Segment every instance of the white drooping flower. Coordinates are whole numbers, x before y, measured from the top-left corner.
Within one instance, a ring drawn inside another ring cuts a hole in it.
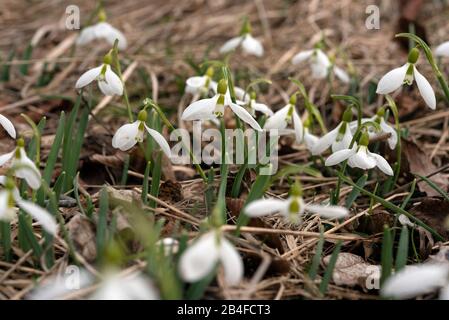
[[[447,42],[444,42],[438,46],[437,47],[435,50],[435,54],[436,56],[445,57],[449,57],[449,41],[445,41]]]
[[[319,155],[321,154],[330,147],[331,147],[333,153],[341,150],[348,149],[353,137],[349,124],[352,119],[352,113],[350,109],[347,109],[343,115],[342,122],[335,128],[317,140],[314,145],[311,151],[313,155]]]
[[[17,147],[12,151],[6,154],[0,156],[0,166],[5,165],[8,161],[12,160],[11,165],[12,170],[13,168],[13,174],[18,178],[24,179],[31,188],[35,190],[39,189],[41,185],[41,174],[35,164],[27,155],[24,146],[24,142],[22,138],[17,140]]]
[[[126,38],[122,32],[112,26],[108,23],[103,21],[98,23],[94,25],[89,26],[83,29],[80,34],[76,41],[77,45],[84,45],[96,39],[102,39],[107,41],[110,45],[114,45],[115,40],[118,39],[118,48],[121,50],[125,50],[127,47],[127,42]]]
[[[76,89],[80,89],[88,85],[93,81],[96,80],[101,91],[104,95],[109,96],[117,95],[121,96],[123,93],[123,84],[119,76],[113,72],[110,65],[112,61],[111,53],[108,53],[104,58],[104,63],[98,67],[89,70],[84,73],[77,81],[75,85]]]
[[[239,100],[236,102],[247,109],[254,118],[256,115],[256,111],[260,112],[268,116],[273,116],[273,112],[267,105],[260,103],[259,104],[256,100],[256,96],[254,92],[253,92],[249,95],[249,99],[244,99],[247,101],[243,101]]]
[[[143,110],[138,113],[138,118],[135,122],[126,124],[120,127],[114,135],[112,141],[112,146],[121,150],[126,151],[130,149],[137,143],[143,141],[144,137],[145,131],[152,137],[161,148],[164,153],[170,158],[171,156],[171,152],[169,144],[161,134],[155,130],[148,127],[146,123],[147,116],[147,112]]]
[[[256,130],[262,131],[262,129],[255,119],[251,115],[251,114],[242,107],[237,104],[232,102],[230,94],[228,92],[227,82],[223,79],[217,84],[217,93],[214,97],[198,100],[189,105],[184,111],[182,115],[182,120],[214,120],[223,117],[225,111],[225,107],[229,107],[236,116]]]
[[[337,66],[331,62],[327,55],[319,48],[316,48],[312,50],[308,50],[300,52],[293,57],[292,62],[295,65],[305,61],[309,61],[312,72],[312,76],[317,79],[323,79],[327,77],[330,72],[333,72],[342,82],[346,83],[350,83],[350,78],[348,74],[342,69]]]
[[[387,140],[389,146],[391,150],[395,149],[398,141],[398,137],[396,129],[390,124],[385,121],[384,116],[384,110],[381,108],[376,115],[370,118],[362,118],[361,123],[363,124],[370,121],[379,124],[379,130],[372,126],[368,127],[368,132],[370,139],[374,138],[382,134],[388,134],[391,136]],[[353,120],[350,124],[350,128],[353,135],[357,129],[358,122]]]
[[[225,279],[226,283],[232,286],[236,285],[242,280],[244,271],[242,259],[235,247],[225,237],[219,230],[213,230],[201,236],[190,246],[185,250],[180,258],[179,265],[179,271],[182,278],[188,282],[195,282],[201,280],[213,271],[218,262],[223,266]]]
[[[0,114],[0,124],[7,132],[11,137],[15,139],[16,137],[16,132],[14,126],[10,120],[4,116]]]
[[[262,199],[253,201],[247,205],[244,209],[245,214],[251,217],[258,217],[278,213],[282,215],[286,219],[293,223],[298,224],[302,223],[303,217],[306,212],[319,215],[324,218],[331,219],[337,219],[345,217],[350,213],[346,208],[339,206],[333,206],[310,204],[305,204],[304,199],[303,201],[301,188],[299,184],[294,184],[291,189],[290,196],[285,200],[269,198],[271,199]]]
[[[236,49],[238,46],[242,46],[243,52],[245,53],[254,55],[259,57],[263,56],[264,52],[263,46],[260,41],[251,36],[251,27],[249,22],[250,21],[246,19],[244,23],[240,32],[240,37],[235,37],[227,41],[220,49],[220,53],[224,54]]]
[[[318,142],[319,141],[319,137],[310,133],[310,131],[308,127],[304,127],[304,141],[307,148],[311,153],[313,149]]]
[[[270,117],[267,120],[264,125],[264,130],[278,130],[281,135],[286,134],[295,133],[296,142],[301,143],[303,139],[303,135],[304,131],[302,122],[300,117],[296,110],[295,103],[296,105],[296,95],[293,95],[290,99],[289,103],[284,107],[276,112]],[[290,125],[293,125],[293,130],[286,128]]]
[[[381,94],[388,94],[400,88],[403,84],[412,85],[415,79],[421,95],[428,107],[432,109],[436,109],[436,99],[434,91],[427,79],[418,71],[415,65],[419,57],[419,50],[415,48],[410,51],[407,63],[401,67],[394,69],[390,71],[382,77],[378,84],[376,93]]]
[[[359,168],[365,170],[371,169],[377,166],[379,169],[387,175],[391,176],[393,175],[393,171],[391,167],[387,161],[381,156],[375,153],[371,153],[368,149],[369,137],[367,133],[363,133],[358,146],[356,142],[351,149],[347,148],[334,153],[326,159],[325,164],[327,166],[333,166],[346,160],[348,160],[348,165],[353,168]]]
[[[159,299],[159,294],[152,281],[140,273],[136,273],[125,276],[113,269],[105,271],[105,275],[97,285],[96,290],[86,298],[92,300],[155,300]],[[78,272],[79,282],[71,286],[69,277],[73,278],[73,274],[51,278],[40,284],[37,287],[28,297],[28,299],[35,300],[56,300],[65,299],[67,295],[72,294],[94,284],[96,279],[86,271],[82,269]]]
[[[216,93],[217,87],[217,83],[212,80],[213,72],[213,68],[208,68],[206,72],[203,76],[196,76],[188,78],[186,81],[185,91],[193,95],[197,94],[200,95],[206,95],[210,91]]]
[[[11,221],[15,217],[17,212],[16,205],[26,212],[38,222],[49,234],[56,235],[58,228],[55,218],[48,211],[34,203],[33,202],[22,199],[18,190],[15,185],[13,180],[4,176],[0,176],[0,182],[5,188],[0,191],[0,220],[5,221]]]
[[[390,277],[386,280],[381,289],[382,296],[386,297],[402,299],[407,299],[415,297],[419,295],[428,294],[440,289],[440,299],[445,300],[449,300],[449,265],[445,263],[424,263],[426,264],[408,266]]]

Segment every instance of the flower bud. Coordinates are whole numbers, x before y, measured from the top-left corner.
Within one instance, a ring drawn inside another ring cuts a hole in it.
[[[110,50],[103,58],[103,63],[109,65],[111,65],[113,60],[112,54],[112,50]]]
[[[227,81],[225,79],[221,79],[218,84],[217,87],[217,91],[218,93],[223,95],[226,94],[227,90]]]
[[[343,114],[342,120],[345,122],[349,122],[348,123],[352,121],[353,117],[352,111],[351,107],[348,107]]]
[[[384,117],[385,113],[385,109],[382,107],[380,108],[379,108],[376,114],[378,117]]]
[[[290,214],[294,213],[298,213],[300,210],[300,206],[299,202],[296,198],[294,199],[293,199],[289,205],[289,212]]]
[[[22,148],[25,146],[25,143],[23,138],[19,138],[16,143],[17,145],[17,147]]]
[[[206,76],[209,76],[207,77],[212,78],[214,74],[214,71],[213,67],[209,67],[206,72]]]
[[[291,187],[290,192],[290,196],[297,197],[301,197],[302,195],[302,187],[300,182],[298,181],[296,181]]]
[[[256,98],[256,92],[254,91],[253,90],[250,94],[250,96],[251,100],[255,100]]]
[[[102,9],[100,9],[98,13],[98,18],[100,22],[105,22],[107,20],[107,16],[104,10]]]
[[[417,48],[413,48],[410,52],[408,58],[408,62],[412,64],[415,64],[417,61],[419,57],[420,52],[419,51]]]
[[[291,96],[289,102],[289,104],[294,105],[296,105],[297,99],[296,94],[295,94]]]
[[[240,35],[244,36],[242,35],[250,34],[251,32],[251,25],[247,17],[246,17],[243,24],[241,29],[240,34]]]
[[[363,132],[359,140],[359,145],[364,146],[368,146],[369,142],[369,136],[367,132]]]

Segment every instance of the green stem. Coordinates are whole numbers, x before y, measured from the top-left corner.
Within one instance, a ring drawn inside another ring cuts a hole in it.
[[[127,109],[129,120],[130,122],[134,122],[134,120],[133,115],[128,96],[124,79],[123,79],[120,62],[118,56],[118,40],[114,41],[114,46],[112,51],[114,64],[119,77],[122,83],[123,87],[123,95],[124,99]]]

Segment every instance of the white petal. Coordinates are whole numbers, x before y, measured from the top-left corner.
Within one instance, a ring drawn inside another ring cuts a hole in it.
[[[217,241],[215,232],[210,232],[200,237],[193,245],[192,245],[185,250],[180,259],[179,264],[179,271],[182,278],[188,282],[195,282],[207,276],[213,269],[218,261],[219,253],[216,242]]]
[[[95,31],[96,25],[92,26],[90,26],[83,29],[78,37],[76,42],[78,45],[82,45],[86,44],[94,39],[95,39]]]
[[[209,120],[215,118],[213,113],[215,108],[218,97],[218,95],[214,96],[214,97],[206,99],[202,99],[194,102],[187,107],[184,111],[182,115],[182,120]]]
[[[299,143],[301,143],[303,139],[303,125],[301,120],[295,109],[294,108],[293,115],[293,120],[295,133],[296,141]]]
[[[377,88],[376,93],[381,94],[387,94],[392,92],[396,90],[403,85],[407,70],[409,66],[409,62],[403,66],[399,68],[394,69],[390,71],[382,77],[378,84]]]
[[[118,41],[118,47],[121,51],[122,50],[126,49],[127,45],[127,41],[126,38],[123,33],[106,22],[103,22],[96,25],[98,26],[95,29],[95,34],[97,38],[104,38],[110,45],[114,45],[116,38]]]
[[[347,216],[349,213],[348,209],[345,208],[340,206],[331,206],[315,205],[309,204],[305,206],[305,210],[319,215],[322,217],[330,219],[339,219]]]
[[[205,86],[207,80],[205,76],[194,76],[196,77],[191,77],[186,80],[186,86],[185,91],[189,93],[194,94],[201,92],[201,91]]]
[[[394,174],[392,169],[388,162],[381,156],[377,154],[369,152],[368,154],[375,159],[377,167],[383,172],[387,175],[392,176]]]
[[[287,126],[286,117],[288,113],[290,106],[291,105],[286,105],[286,106],[274,113],[274,115],[268,118],[266,122],[265,121],[264,129],[270,130],[271,129],[285,129]]]
[[[122,95],[123,93],[123,86],[122,82],[117,74],[116,74],[112,71],[110,66],[109,65],[106,67],[105,78],[105,79],[113,94],[118,95]]]
[[[129,123],[122,126],[117,130],[112,139],[112,146],[121,150],[126,151],[133,147],[137,143],[137,139],[139,132],[139,126],[141,122],[138,120],[130,124]]]
[[[150,281],[144,277],[138,274],[122,277],[118,274],[114,274],[109,276],[104,279],[101,284],[94,294],[90,296],[90,300],[154,300],[160,297]]]
[[[229,103],[229,106],[234,113],[242,120],[248,124],[253,128],[258,131],[263,131],[259,124],[258,123],[245,108],[242,107],[234,103]]]
[[[427,264],[421,264],[423,265],[412,266],[408,266],[392,276],[388,278],[381,289],[382,296],[404,299],[415,297],[415,296],[432,292],[447,283],[447,278],[449,269],[447,265]]]
[[[365,170],[373,168],[377,165],[377,160],[373,157],[368,155],[367,147],[361,146],[360,147],[356,153],[348,159],[348,165],[354,168],[355,167]]]
[[[251,217],[257,217],[274,214],[276,213],[285,211],[288,205],[288,204],[285,200],[275,199],[259,199],[261,200],[256,200],[249,203],[244,209],[245,214]]]
[[[305,51],[299,52],[299,53],[295,55],[292,59],[292,63],[294,64],[298,64],[310,58],[314,52],[314,50],[307,50]]]
[[[414,71],[414,75],[419,91],[425,102],[430,108],[434,110],[436,107],[436,99],[435,94],[432,87],[425,77],[420,73],[419,72],[415,66]]]
[[[224,269],[225,279],[227,284],[233,286],[238,284],[242,280],[243,276],[244,269],[242,259],[239,253],[229,241],[222,236],[220,244],[220,260],[222,264]]]
[[[260,103],[253,103],[253,105],[252,105],[254,109],[255,110],[265,114],[269,116],[273,116],[274,113],[273,112],[267,105]]]
[[[171,152],[170,147],[168,143],[165,139],[160,133],[155,130],[150,128],[145,124],[145,127],[147,131],[157,143],[161,148],[162,150],[166,155],[166,156],[170,158],[171,156]]]
[[[325,164],[327,166],[333,166],[346,160],[355,154],[355,148],[351,149],[346,149],[336,152],[331,155],[326,159]]]
[[[36,190],[40,188],[41,184],[41,175],[39,170],[36,166],[34,162],[26,155],[24,148],[20,148],[20,159],[13,159],[13,166],[17,168],[14,173],[17,178],[25,179],[27,183],[32,189]]]
[[[335,74],[341,81],[345,83],[349,83],[350,82],[350,78],[348,74],[342,69],[336,66],[334,66],[333,70]]]
[[[449,41],[448,41],[439,45],[435,50],[435,55],[438,56],[443,56],[448,57],[449,55]]]
[[[14,126],[10,120],[4,116],[0,114],[0,124],[8,133],[11,137],[15,139],[16,137],[16,132]]]
[[[382,118],[380,122],[380,125],[381,129],[384,133],[388,133],[391,135],[389,139],[388,137],[388,143],[391,150],[394,150],[396,147],[398,140],[398,138],[397,131]]]
[[[443,287],[440,291],[440,294],[439,299],[442,300],[449,300],[449,284],[447,284],[447,285]]]
[[[96,79],[100,74],[102,69],[102,65],[98,67],[94,68],[87,71],[83,74],[81,76],[78,80],[75,85],[76,88],[79,89],[89,84]]]
[[[246,102],[246,103],[249,102],[250,98],[249,96],[244,89],[240,88],[241,87],[234,86],[234,91],[235,97],[239,100]],[[227,92],[228,97],[228,101],[232,101],[230,97],[229,90]]]
[[[312,150],[312,155],[317,155],[321,154],[333,144],[336,140],[339,133],[340,128],[342,124],[341,122],[337,127],[326,134],[317,141],[313,149]]]
[[[332,152],[336,152],[341,150],[348,149],[352,141],[353,137],[353,136],[350,129],[349,129],[347,125],[346,130],[343,136],[340,141],[335,141],[332,145]]]
[[[17,149],[15,149],[11,152],[0,156],[0,166],[2,166],[6,163],[15,155],[15,150]]]
[[[220,49],[220,53],[226,53],[233,50],[237,48],[243,40],[242,37],[236,37],[227,41]]]
[[[10,207],[9,198],[11,193],[5,190],[1,190],[3,191],[0,191],[0,221],[10,221],[15,217],[15,213],[14,209]]]
[[[314,135],[309,133],[307,128],[306,130],[305,128],[304,141],[308,150],[311,151],[312,151],[315,145],[319,140],[319,138],[318,137]]]
[[[16,198],[16,203],[25,211],[32,216],[35,220],[39,222],[46,231],[53,235],[56,235],[58,228],[55,218],[47,211],[39,206],[29,201],[26,201],[22,199]]]
[[[260,41],[254,38],[249,34],[248,33],[242,43],[242,45],[243,51],[249,54],[251,54],[259,57],[263,56],[264,50],[262,45]]]

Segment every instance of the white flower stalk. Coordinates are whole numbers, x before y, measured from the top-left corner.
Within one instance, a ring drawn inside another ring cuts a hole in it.
[[[17,206],[26,212],[38,222],[40,223],[44,230],[53,235],[56,235],[58,228],[55,218],[46,210],[32,202],[22,199],[12,179],[3,176],[0,177],[0,181],[5,187],[0,193],[0,220],[5,221],[11,221],[15,217],[17,210],[15,206]]]
[[[302,197],[302,191],[300,185],[297,183],[292,186],[289,198],[285,200],[271,198],[267,199],[255,200],[247,205],[244,210],[245,214],[251,217],[257,217],[269,215],[277,213],[281,214],[286,219],[293,223],[298,224],[302,223],[304,214],[309,213],[316,214],[324,218],[331,219],[339,219],[347,216],[349,212],[346,208],[339,206],[330,206],[307,204],[306,205]]]
[[[104,58],[104,63],[98,67],[89,70],[84,73],[77,81],[75,85],[76,89],[80,89],[88,85],[95,80],[97,81],[99,88],[104,95],[107,96],[119,95],[120,97],[123,93],[123,84],[119,76],[113,72],[110,65],[112,62],[112,56],[109,52]]]
[[[127,41],[123,33],[106,22],[106,15],[104,10],[100,10],[99,14],[98,14],[100,22],[94,25],[84,28],[81,32],[79,36],[76,41],[77,45],[84,45],[96,39],[102,39],[107,41],[112,46],[117,38],[118,42],[118,49],[122,50],[126,49],[127,45]]]
[[[402,270],[388,278],[381,289],[382,296],[401,299],[407,299],[415,297],[419,295],[428,294],[440,289],[440,299],[445,300],[449,300],[449,264],[444,264],[426,263],[426,264],[407,266]]]
[[[384,108],[380,108],[376,115],[370,118],[363,118],[361,121],[362,124],[371,121],[377,123],[379,126],[379,131],[375,128],[371,126],[368,128],[368,132],[370,139],[374,138],[382,134],[388,134],[391,136],[387,140],[389,146],[391,150],[395,149],[398,141],[398,137],[396,129],[390,124],[385,121],[384,116]],[[358,122],[353,120],[350,124],[350,128],[353,135],[357,129]]]
[[[449,41],[447,41],[437,46],[437,48],[435,50],[435,55],[441,57],[449,57]]]
[[[185,91],[193,95],[197,95],[206,96],[209,91],[216,93],[217,87],[217,83],[212,80],[213,72],[213,68],[209,67],[207,71],[203,76],[197,76],[191,77],[186,80],[186,84]]]
[[[238,252],[232,244],[225,237],[219,230],[213,230],[203,235],[187,248],[180,258],[179,267],[179,271],[182,278],[188,282],[196,282],[207,276],[215,267],[219,262],[223,267],[226,284],[233,286],[239,284],[243,277],[243,273],[244,269],[242,260]]]
[[[264,114],[268,116],[273,116],[273,112],[267,105],[260,103],[259,104],[256,100],[256,96],[255,92],[252,92],[249,97],[249,99],[244,99],[247,101],[244,101],[238,100],[237,103],[242,106],[246,108],[250,114],[254,117],[256,116],[256,111]]]
[[[386,174],[386,175],[393,176],[393,171],[391,167],[387,161],[381,156],[375,153],[371,153],[368,149],[369,137],[367,133],[363,133],[358,146],[356,142],[351,149],[345,149],[338,151],[334,153],[326,159],[325,164],[327,166],[333,166],[346,160],[348,160],[348,165],[353,168],[359,168],[364,170],[368,170],[373,168],[377,166],[380,170]]]
[[[262,131],[262,129],[255,119],[251,115],[251,114],[242,107],[237,104],[232,102],[228,89],[226,80],[222,79],[218,84],[217,89],[217,94],[213,97],[196,101],[189,105],[184,111],[182,115],[182,120],[214,120],[223,117],[225,111],[225,107],[229,107],[235,115],[255,129],[255,130]]]
[[[0,114],[0,124],[14,140],[16,137],[16,132],[14,126],[10,120],[4,116]]]
[[[127,276],[123,276],[115,270],[107,270],[105,276],[97,285],[97,289],[86,299],[95,300],[155,300],[159,299],[159,294],[152,281],[140,273],[131,274]],[[48,279],[45,283],[39,284],[35,290],[31,294],[27,299],[38,300],[58,300],[63,299],[69,294],[85,288],[95,283],[94,278],[86,271],[83,268],[79,273],[79,287],[71,289],[67,284],[69,279],[60,276]]]
[[[18,178],[24,179],[31,188],[35,190],[39,189],[41,185],[41,174],[33,161],[28,157],[24,148],[24,140],[21,138],[17,140],[17,147],[12,151],[6,154],[0,156],[0,166],[4,165],[12,159],[11,166],[13,170],[13,174]]]
[[[419,57],[419,49],[413,48],[410,52],[407,63],[401,67],[392,70],[383,76],[379,82],[377,88],[377,94],[388,94],[400,88],[403,84],[412,85],[415,79],[419,90],[419,91],[423,99],[429,108],[434,109],[436,108],[436,99],[434,91],[427,79],[417,70],[416,63]]]
[[[331,147],[333,153],[341,150],[348,149],[353,138],[353,135],[350,128],[349,124],[352,119],[352,112],[349,107],[344,113],[342,118],[342,122],[335,128],[320,138],[315,143],[311,151],[313,155],[319,155],[321,154],[330,147]]]
[[[263,46],[260,41],[251,36],[251,27],[248,20],[245,20],[244,24],[240,33],[240,37],[235,37],[227,41],[220,49],[220,53],[224,54],[234,50],[241,45],[244,53],[254,55],[259,57],[263,56],[264,52]]]
[[[144,140],[145,131],[152,137],[161,148],[167,157],[171,158],[171,152],[169,144],[161,134],[155,130],[148,127],[146,123],[147,116],[147,112],[145,110],[141,110],[138,115],[138,118],[135,122],[126,124],[120,127],[114,135],[112,141],[112,146],[121,150],[126,151],[132,148],[135,144]]]
[[[293,57],[292,63],[296,65],[301,63],[305,61],[308,61],[312,70],[312,76],[317,79],[323,79],[328,76],[329,72],[333,72],[342,82],[346,83],[350,83],[350,78],[348,74],[342,69],[337,66],[331,62],[327,55],[319,48],[316,48],[312,50],[308,50],[300,52]]]
[[[301,143],[303,139],[303,135],[304,131],[302,122],[300,117],[296,110],[296,95],[292,95],[290,99],[289,103],[284,107],[276,112],[270,117],[266,120],[264,127],[265,130],[272,130],[274,129],[279,130],[279,134],[289,134],[294,132],[297,143]],[[293,126],[293,130],[286,127]]]

